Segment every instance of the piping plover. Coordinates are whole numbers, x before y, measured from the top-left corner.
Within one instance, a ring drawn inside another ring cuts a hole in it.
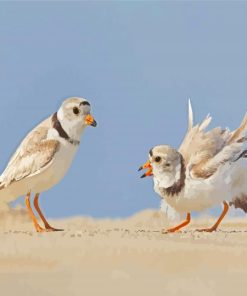
[[[190,213],[193,211],[201,211],[221,203],[223,204],[223,211],[216,223],[210,228],[198,230],[210,232],[215,231],[229,209],[229,205],[233,205],[237,208],[241,208],[247,213],[247,151],[245,147],[247,142],[245,135],[247,130],[247,113],[245,116],[239,128],[232,132],[227,129],[215,128],[207,132],[204,132],[211,120],[209,114],[203,122],[193,127],[193,114],[190,102],[189,103],[189,121],[187,133],[178,151],[167,145],[156,146],[149,151],[149,159],[140,169],[145,168],[149,170],[142,177],[149,176],[153,176],[155,192],[159,194],[171,208],[182,214],[187,213],[186,219],[182,224],[167,230],[163,230],[164,233],[170,232],[174,232],[189,224],[191,218]]]
[[[40,209],[38,202],[40,193],[49,189],[59,182],[64,176],[69,168],[80,143],[80,137],[86,126],[90,125],[96,127],[96,122],[90,112],[90,104],[86,99],[75,97],[71,97],[64,101],[58,111],[42,122],[31,131],[24,139],[10,160],[4,171],[0,177],[0,201],[7,203],[14,200],[20,196],[26,195],[25,203],[36,230],[38,232],[59,230],[50,226]],[[31,193],[35,193],[34,202],[34,206],[43,222],[45,226],[45,229],[39,225],[30,204]]]

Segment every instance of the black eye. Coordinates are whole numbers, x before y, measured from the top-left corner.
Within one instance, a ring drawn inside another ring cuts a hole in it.
[[[79,114],[79,109],[76,107],[73,108],[73,113],[77,115]]]
[[[161,161],[161,157],[157,156],[156,158],[155,156],[155,162],[159,163]]]

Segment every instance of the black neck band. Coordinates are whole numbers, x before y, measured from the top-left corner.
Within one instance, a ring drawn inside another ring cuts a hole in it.
[[[58,121],[57,113],[57,112],[53,114],[52,119],[52,127],[57,130],[58,133],[60,137],[66,140],[70,143],[74,145],[79,145],[80,143],[80,141],[72,139],[71,139],[63,128],[59,120]]]

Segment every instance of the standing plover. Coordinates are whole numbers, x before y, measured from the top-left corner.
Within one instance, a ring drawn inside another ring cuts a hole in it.
[[[0,177],[0,201],[7,203],[14,200],[20,196],[26,195],[25,203],[36,230],[38,232],[59,230],[50,226],[40,209],[38,202],[40,193],[47,190],[55,185],[63,178],[70,166],[80,143],[80,137],[86,126],[90,125],[96,127],[96,122],[90,112],[90,103],[83,98],[71,97],[64,101],[58,111],[42,122],[31,131],[24,139],[10,160],[4,171]],[[39,225],[30,204],[31,193],[35,193],[34,202],[34,206],[43,222],[45,229]]]
[[[189,224],[191,218],[190,213],[193,211],[200,211],[221,203],[223,204],[223,211],[216,223],[210,228],[198,230],[208,232],[215,231],[229,209],[229,205],[233,205],[237,208],[241,208],[247,213],[247,151],[245,147],[247,142],[245,135],[247,130],[247,113],[245,116],[239,128],[232,132],[227,129],[215,128],[205,133],[205,129],[209,124],[212,118],[208,115],[205,120],[199,125],[193,126],[193,115],[191,106],[189,101],[189,124],[187,133],[178,151],[167,145],[156,146],[149,151],[149,160],[140,169],[145,168],[149,170],[142,177],[149,176],[153,176],[154,184],[154,189],[168,205],[181,214],[187,213],[186,219],[182,224],[167,230],[163,230],[164,233],[170,232],[174,232]]]

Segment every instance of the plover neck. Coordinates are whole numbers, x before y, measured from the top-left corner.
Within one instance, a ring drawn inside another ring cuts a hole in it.
[[[172,185],[166,188],[162,187],[164,186],[159,186],[160,191],[165,195],[171,196],[178,195],[183,189],[185,185],[185,180],[186,176],[185,171],[186,173],[186,169],[185,167],[183,158],[181,158],[180,175],[176,182]]]
[[[61,122],[58,120],[57,112],[53,114],[52,119],[52,127],[58,132],[59,136],[67,141],[73,145],[79,145],[80,143],[81,142],[77,139],[71,138],[62,126]]]

